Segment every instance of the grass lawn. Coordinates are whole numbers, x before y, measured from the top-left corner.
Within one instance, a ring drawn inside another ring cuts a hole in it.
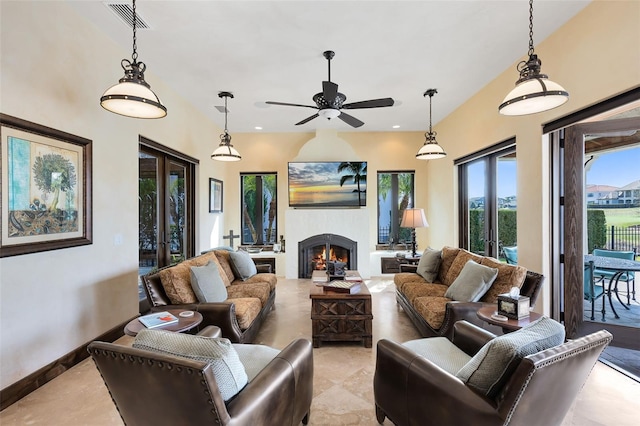
[[[640,224],[640,207],[636,207],[634,208],[608,209],[601,209],[605,212],[606,222],[606,226],[626,227]]]

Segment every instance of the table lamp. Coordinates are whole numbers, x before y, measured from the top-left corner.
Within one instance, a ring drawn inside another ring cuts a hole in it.
[[[427,227],[429,226],[424,213],[424,210],[420,208],[411,208],[409,209],[405,209],[400,226],[407,228],[412,228],[412,256],[415,257],[416,255],[416,237],[415,228],[422,227]]]

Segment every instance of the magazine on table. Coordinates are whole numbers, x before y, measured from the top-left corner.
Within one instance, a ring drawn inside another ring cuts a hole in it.
[[[148,328],[154,328],[166,325],[177,323],[179,319],[168,311],[163,311],[143,316],[139,318],[139,321]]]

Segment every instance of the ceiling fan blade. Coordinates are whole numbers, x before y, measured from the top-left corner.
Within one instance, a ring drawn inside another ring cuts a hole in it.
[[[323,96],[327,103],[330,104],[334,102],[337,96],[338,90],[338,85],[330,81],[324,81],[322,82],[323,88]]]
[[[270,101],[267,101],[264,103],[272,105],[288,106],[303,107],[309,108],[318,109],[317,106],[304,105],[300,104],[287,103]]]
[[[306,123],[318,117],[319,116],[317,113],[295,124],[296,125],[301,125]]]
[[[365,123],[350,115],[343,112],[341,112],[341,114],[337,117],[339,118],[346,123],[355,128],[361,127]]]
[[[342,108],[347,109],[359,109],[370,108],[389,107],[394,105],[394,100],[391,98],[382,98],[378,99],[356,102],[350,103],[342,105]]]

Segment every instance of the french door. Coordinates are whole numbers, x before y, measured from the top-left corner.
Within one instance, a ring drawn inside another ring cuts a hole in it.
[[[459,231],[459,246],[477,254],[503,259],[502,247],[517,245],[517,216],[516,175],[517,169],[515,139],[511,139],[453,162],[458,166],[459,188],[459,210],[460,214]]]
[[[639,189],[640,173],[637,160],[627,161],[630,156],[637,158],[640,147],[640,116],[577,124],[555,133],[557,144],[554,148],[558,151],[559,172],[558,199],[560,206],[558,210],[560,241],[556,249],[560,254],[560,288],[555,289],[554,294],[561,297],[560,312],[564,306],[564,319],[568,337],[581,336],[604,328],[614,334],[614,345],[640,351],[640,324],[615,317],[607,305],[605,321],[598,314],[593,321],[584,312],[586,306],[583,301],[583,256],[594,248],[610,248],[604,246],[605,240],[599,241],[594,237],[593,224],[589,224],[587,218],[591,210],[600,210],[607,218],[607,225],[623,214],[627,214],[630,220],[640,226],[640,220],[637,216],[637,202],[632,203],[634,195],[640,192],[625,187]],[[604,173],[599,175],[598,185],[588,184],[589,171],[596,163],[618,159]],[[605,179],[613,180],[617,176],[624,176],[622,182],[629,181],[627,186],[614,187],[599,181]],[[626,307],[618,303],[614,295],[612,302],[618,311],[640,310],[638,303]],[[600,303],[609,303],[606,295],[595,303],[599,310]],[[616,246],[616,242],[612,240],[605,245]],[[618,290],[627,290],[623,282]],[[625,197],[628,191],[631,197]],[[636,276],[636,285],[640,277]]]
[[[195,166],[198,161],[140,136],[139,155],[139,274],[142,275],[155,268],[160,268],[193,256],[195,249],[195,177]]]

